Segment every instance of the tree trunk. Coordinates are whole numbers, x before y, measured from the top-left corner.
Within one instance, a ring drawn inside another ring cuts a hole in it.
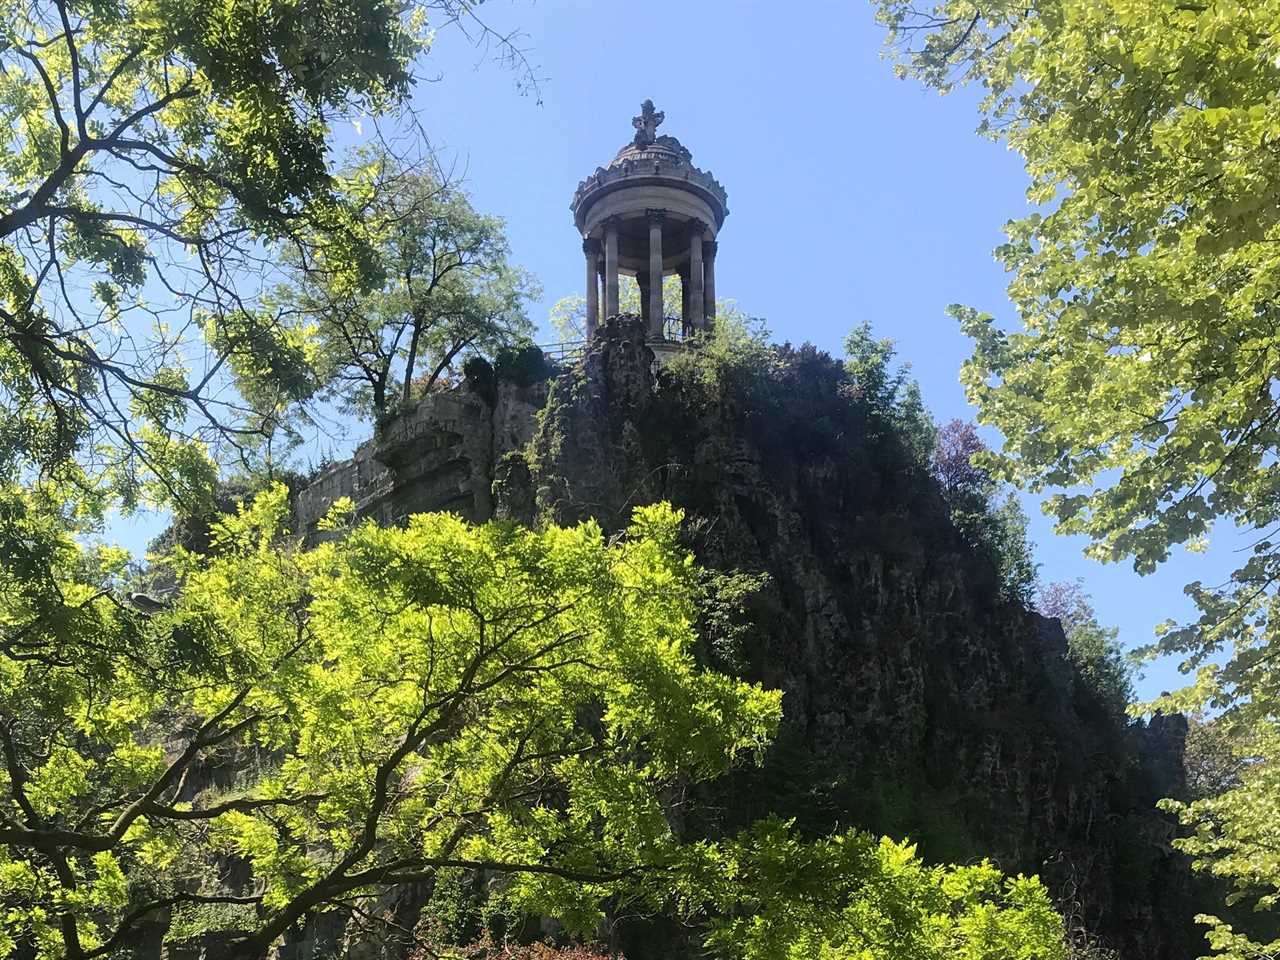
[[[425,391],[429,391],[445,368],[449,365],[459,352],[473,341],[469,338],[453,346],[445,355],[440,362],[435,368],[428,379],[425,387]]]
[[[415,364],[419,340],[423,325],[421,319],[415,314],[413,325],[413,330],[407,353],[406,366],[403,385],[403,399],[406,404],[411,400],[411,391],[412,377]]]

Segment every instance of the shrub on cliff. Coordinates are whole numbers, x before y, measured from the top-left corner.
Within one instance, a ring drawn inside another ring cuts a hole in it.
[[[1094,710],[1121,718],[1133,699],[1132,672],[1117,639],[1117,628],[1106,628],[1099,623],[1089,597],[1078,580],[1074,583],[1053,582],[1040,591],[1037,607],[1042,614],[1059,620],[1067,637],[1069,656],[1077,667],[1079,680],[1096,706]]]
[[[659,376],[669,392],[671,430],[676,431],[690,411],[719,409],[751,425],[757,436],[787,462],[806,461],[819,451],[846,452],[855,445],[874,451],[877,465],[903,482],[932,475],[938,482],[952,522],[959,534],[993,571],[1001,599],[1030,607],[1037,584],[1037,568],[1027,530],[1027,519],[1016,497],[970,459],[987,449],[972,426],[957,420],[937,428],[925,407],[908,365],[897,363],[893,340],[874,337],[869,323],[857,326],[845,340],[846,357],[840,362],[811,345],[771,344],[764,322],[734,311],[718,319],[713,334],[666,363]],[[926,479],[918,494],[922,499],[932,494]]]
[[[1001,597],[1006,601],[1031,606],[1037,589],[1038,565],[1033,558],[1033,545],[1027,536],[1028,520],[1015,494],[1007,489],[1001,494],[1001,484],[986,470],[974,463],[988,450],[972,424],[954,418],[937,430],[931,468],[949,508],[952,523],[975,550],[989,561],[997,572]]]

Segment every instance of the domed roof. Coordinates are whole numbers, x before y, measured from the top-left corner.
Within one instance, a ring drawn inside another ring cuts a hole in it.
[[[701,196],[708,205],[717,228],[728,213],[726,192],[711,174],[692,166],[692,153],[674,137],[656,133],[666,116],[655,108],[652,100],[646,99],[641,106],[641,114],[631,119],[635,134],[632,140],[621,148],[606,167],[601,167],[579,184],[570,206],[580,229],[584,227],[586,211],[602,197],[616,190],[646,184],[663,184]]]

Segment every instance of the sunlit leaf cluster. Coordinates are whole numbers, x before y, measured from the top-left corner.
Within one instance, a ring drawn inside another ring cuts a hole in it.
[[[273,391],[294,398],[304,391],[288,333],[263,306],[260,294],[280,249],[301,243],[303,224],[324,225],[358,262],[362,239],[344,228],[329,166],[329,124],[343,114],[378,114],[403,100],[410,88],[412,62],[428,41],[423,11],[388,0],[293,0],[249,6],[212,0],[130,0],[120,3],[12,1],[0,5],[0,405],[0,455],[7,470],[73,472],[71,465],[113,482],[128,504],[154,479],[169,498],[193,481],[185,472],[223,447],[250,444],[264,429],[254,412],[264,398],[240,396],[228,389],[227,368],[254,363]],[[138,434],[140,416],[154,436]]]
[[[293,542],[281,528],[287,501],[278,487],[217,526],[211,557],[177,553],[170,565],[181,592],[150,614],[115,599],[122,556],[81,551],[68,518],[36,510],[31,497],[10,490],[0,534],[41,545],[10,576],[0,610],[6,643],[0,678],[0,734],[5,750],[2,869],[10,941],[28,938],[73,956],[109,955],[141,926],[180,905],[226,902],[252,906],[245,955],[256,956],[301,917],[408,882],[429,883],[437,870],[461,868],[509,876],[501,895],[522,910],[551,914],[585,932],[618,897],[661,897],[660,886],[627,881],[671,870],[682,857],[663,799],[666,790],[724,773],[735,761],[757,757],[778,723],[780,695],[698,667],[692,654],[696,569],[678,541],[679,514],[663,506],[640,509],[627,539],[608,544],[594,525],[538,533],[498,524],[474,528],[449,515],[422,515],[401,530],[360,525],[311,550]],[[248,864],[248,882],[220,884],[228,858]],[[215,787],[210,771],[230,764],[235,782]]]

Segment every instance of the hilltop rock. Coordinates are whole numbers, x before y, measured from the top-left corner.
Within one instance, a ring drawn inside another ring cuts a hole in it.
[[[691,549],[706,567],[768,575],[768,583],[750,602],[751,627],[737,641],[736,657],[708,648],[707,658],[784,691],[785,728],[762,771],[739,775],[690,806],[683,829],[710,834],[727,830],[774,811],[813,832],[856,826],[917,840],[926,859],[960,861],[990,857],[1007,871],[1041,874],[1076,925],[1136,960],[1180,960],[1198,949],[1186,862],[1168,847],[1175,826],[1154,808],[1157,798],[1182,792],[1182,718],[1130,723],[1097,701],[1070,662],[1061,625],[1000,598],[997,573],[954,530],[936,481],[851,389],[842,366],[813,348],[777,348],[766,367],[752,371],[701,369],[691,356],[657,362],[637,317],[607,322],[580,363],[546,383],[521,388],[501,384],[492,403],[463,388],[429,398],[300,496],[296,512],[311,526],[336,496],[353,496],[360,513],[391,524],[415,511],[449,509],[479,522],[496,516],[528,524],[597,521],[609,533],[624,528],[633,506],[665,498],[686,511]],[[669,949],[652,929],[627,946],[637,960]]]

